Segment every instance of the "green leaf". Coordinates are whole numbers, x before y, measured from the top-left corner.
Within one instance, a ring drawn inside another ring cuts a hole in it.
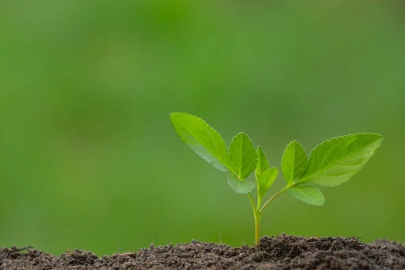
[[[292,184],[295,180],[302,176],[308,164],[308,158],[304,149],[301,144],[296,141],[291,141],[287,146],[283,154],[281,167],[282,167],[283,174],[288,184]]]
[[[357,134],[338,137],[325,141],[313,149],[311,153],[307,169],[302,177],[297,183],[310,183],[322,186],[333,187],[338,186],[346,182],[353,176],[358,173],[373,155],[380,146],[383,140],[382,136],[378,134],[366,133]]]
[[[278,171],[276,167],[272,167],[271,169],[267,158],[265,154],[262,150],[260,146],[258,146],[256,151],[257,159],[257,163],[255,173],[257,192],[259,200],[261,200],[270,188],[271,186],[274,182],[278,174]]]
[[[228,183],[233,190],[237,193],[242,194],[250,193],[255,187],[255,183],[251,181],[245,180],[239,180],[234,174],[230,173],[228,175]]]
[[[227,152],[226,145],[221,135],[200,118],[186,113],[171,113],[170,116],[173,124],[178,134],[183,142],[190,147],[193,151],[219,170],[225,172],[229,171],[230,165],[229,157]]]
[[[312,186],[308,186],[302,185],[303,186],[290,187],[288,190],[291,195],[295,198],[301,201],[312,205],[319,206],[323,205],[325,200],[323,195],[321,191],[317,188]]]
[[[260,146],[258,146],[257,149],[256,153],[257,157],[256,174],[257,175],[266,170],[270,168],[270,166],[267,157],[263,151],[262,150]]]
[[[248,176],[255,170],[257,160],[256,156],[256,152],[253,146],[253,144],[249,137],[244,133],[238,133],[232,140],[229,147],[229,152],[230,160],[232,164],[233,171],[240,180],[244,180]]]
[[[261,174],[256,174],[256,178],[258,190],[258,196],[259,198],[263,198],[274,182],[277,177],[278,173],[278,171],[276,167],[271,167],[273,168],[268,169],[263,172],[259,173]]]

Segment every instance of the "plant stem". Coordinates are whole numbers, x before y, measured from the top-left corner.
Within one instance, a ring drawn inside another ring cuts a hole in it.
[[[259,245],[260,241],[260,227],[261,217],[261,213],[255,212],[254,218],[255,220],[255,243],[256,247]]]
[[[260,241],[260,226],[261,214],[259,210],[260,210],[261,202],[260,197],[257,204],[257,206],[256,207],[253,199],[250,193],[248,193],[249,200],[250,200],[254,216],[255,224],[255,243],[256,247],[259,243]]]
[[[285,187],[273,195],[261,208],[259,212],[261,215],[265,209],[270,203],[271,202],[275,199],[282,194],[287,191],[288,187],[287,185],[286,187]]]
[[[260,241],[260,225],[261,219],[263,212],[268,205],[275,199],[282,194],[287,190],[289,186],[287,186],[282,189],[276,193],[261,207],[261,202],[262,204],[261,198],[262,197],[258,196],[258,202],[256,207],[254,201],[250,193],[248,193],[248,196],[253,210],[255,223],[255,243],[256,247],[259,245]]]

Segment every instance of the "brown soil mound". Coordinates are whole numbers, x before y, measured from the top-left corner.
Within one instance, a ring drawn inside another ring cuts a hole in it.
[[[0,249],[0,269],[12,270],[17,269],[78,269],[174,269],[281,269],[285,270],[292,269],[341,270],[358,269],[405,269],[405,245],[383,240],[370,244],[360,243],[357,238],[332,238],[304,237],[288,236],[284,234],[276,237],[263,237],[258,248],[243,246],[239,248],[233,248],[223,244],[206,243],[195,241],[191,243],[156,247],[152,246],[147,249],[141,249],[134,253],[127,253],[104,256],[100,258],[93,253],[77,250],[63,254],[59,257],[52,256],[34,249],[26,249],[8,248]]]

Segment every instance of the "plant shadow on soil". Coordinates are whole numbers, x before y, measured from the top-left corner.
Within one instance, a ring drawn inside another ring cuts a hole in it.
[[[245,246],[235,248],[222,244],[207,243],[195,241],[187,244],[170,245],[156,247],[152,245],[146,249],[140,249],[135,253],[125,253],[100,257],[90,252],[76,250],[62,254],[59,258],[34,249],[29,248],[25,249],[7,248],[0,249],[0,269],[14,270],[37,269],[77,269],[81,270],[96,269],[275,269],[302,269],[331,270],[340,269],[344,270],[351,269],[405,269],[405,245],[385,240],[378,240],[371,244],[360,243],[358,238],[305,237],[290,236],[283,234],[275,237],[263,237],[257,248]]]

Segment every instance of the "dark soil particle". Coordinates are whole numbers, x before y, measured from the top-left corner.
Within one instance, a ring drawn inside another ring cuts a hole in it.
[[[263,237],[258,248],[243,246],[236,249],[223,244],[206,243],[195,241],[191,243],[156,247],[152,245],[149,249],[141,249],[134,253],[125,253],[99,257],[90,252],[75,250],[56,257],[31,248],[24,249],[10,248],[0,249],[0,269],[14,270],[37,269],[45,270],[50,269],[74,269],[78,270],[99,269],[241,269],[249,270],[254,269],[268,269],[279,270],[300,269],[317,270],[386,269],[394,270],[398,269],[405,270],[405,246],[401,244],[384,240],[377,241],[371,244],[360,243],[357,238],[332,238],[304,237],[288,236],[283,234],[276,237]]]

